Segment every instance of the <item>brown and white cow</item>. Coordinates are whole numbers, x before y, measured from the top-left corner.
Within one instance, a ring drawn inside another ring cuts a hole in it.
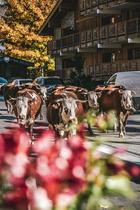
[[[82,103],[83,102],[78,99],[76,94],[70,91],[66,91],[64,90],[56,94],[51,95],[48,99],[48,101],[46,105],[47,107],[47,118],[49,125],[50,125],[57,131],[59,131],[60,135],[64,135],[65,131],[67,131],[68,125],[72,122],[76,124],[77,124],[78,120],[78,118],[84,111]]]
[[[54,96],[56,96],[62,94],[64,92],[71,92],[75,94],[77,98],[78,99],[79,99],[81,105],[78,106],[82,106],[82,110],[83,110],[81,114],[83,115],[85,113],[91,108],[96,109],[98,108],[98,103],[97,99],[98,99],[97,95],[95,91],[89,91],[86,89],[81,87],[73,86],[59,86],[61,87],[56,87],[52,93],[52,98],[54,94]],[[88,130],[91,135],[94,135],[94,133],[89,123],[87,121],[88,125]],[[77,114],[78,116],[78,112],[79,112],[78,110]]]
[[[18,86],[13,85],[12,83],[8,83],[8,84],[3,85],[1,88],[2,93],[4,98],[5,104],[7,108],[7,110],[9,113],[13,113],[12,112],[13,109],[12,104],[10,99],[12,98],[15,98],[17,93],[20,89],[20,87]]]
[[[23,89],[25,90],[18,91],[17,96],[14,100],[13,98],[14,104],[14,112],[16,116],[18,123],[22,126],[29,129],[30,134],[32,135],[33,131],[33,127],[35,120],[39,114],[41,109],[42,103],[43,103],[42,99],[39,94],[36,93],[36,91],[29,89]]]
[[[12,113],[13,111],[13,106],[11,98],[16,98],[17,96],[18,91],[26,89],[30,89],[35,91],[42,99],[44,101],[46,101],[47,97],[47,91],[46,87],[40,87],[39,85],[32,83],[28,83],[20,86],[16,86],[11,83],[7,83],[9,84],[3,86],[1,89],[2,89],[2,94],[3,92],[4,99],[7,109],[8,112]],[[40,119],[44,118],[42,117],[42,113],[40,111]]]
[[[123,88],[117,88],[119,87],[113,88],[110,87],[103,89],[100,96],[98,100],[99,104],[99,109],[104,113],[106,113],[112,110],[114,110],[115,111],[118,122],[119,132],[119,136],[123,138],[126,133],[125,128],[127,122],[128,116],[129,116],[131,112],[135,111],[133,104],[133,93],[131,90],[127,90]]]
[[[98,108],[98,103],[97,98],[98,100],[97,93],[94,91],[89,91],[86,89],[81,87],[73,86],[59,86],[61,87],[57,87],[52,93],[52,95],[55,94],[55,95],[60,94],[64,91],[69,91],[75,93],[78,99],[82,101],[83,101],[83,106],[86,113],[89,109],[90,108],[96,108],[94,109]]]

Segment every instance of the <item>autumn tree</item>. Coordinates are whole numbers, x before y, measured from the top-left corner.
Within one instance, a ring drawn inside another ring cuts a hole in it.
[[[4,39],[5,46],[6,50],[5,50],[4,54],[29,61],[33,63],[35,69],[39,69],[45,66],[48,69],[54,69],[54,61],[48,54],[47,47],[47,43],[52,37],[38,35],[38,31],[54,6],[57,0],[7,0],[8,8],[5,17],[1,18],[0,23],[0,39]]]

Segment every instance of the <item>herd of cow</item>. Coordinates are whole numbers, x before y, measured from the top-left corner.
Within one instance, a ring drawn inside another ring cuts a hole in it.
[[[135,111],[133,104],[133,96],[134,92],[127,90],[122,86],[112,86],[114,85],[106,86],[97,86],[95,90],[91,91],[81,87],[71,86],[61,86],[55,87],[50,96],[47,95],[47,88],[40,86],[34,83],[30,83],[20,86],[16,86],[10,83],[2,86],[1,90],[3,94],[5,102],[8,112],[15,114],[18,123],[28,129],[32,136],[33,131],[33,127],[35,120],[40,113],[40,117],[42,117],[41,109],[43,104],[46,103],[47,116],[47,120],[49,124],[55,131],[59,131],[59,135],[64,135],[68,125],[71,123],[76,123],[77,125],[80,116],[87,112],[90,108],[99,110],[99,113],[105,114],[111,110],[115,111],[118,122],[118,129],[120,137],[124,137],[125,133],[125,128],[128,117],[131,112]]]

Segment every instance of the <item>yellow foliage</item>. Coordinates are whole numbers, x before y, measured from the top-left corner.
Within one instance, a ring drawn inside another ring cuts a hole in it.
[[[57,1],[57,0],[21,0],[7,0],[9,7],[8,6],[7,16],[5,19],[1,19],[0,24],[0,38],[5,40],[5,45],[6,49],[5,54],[14,57],[27,60],[33,62],[35,67],[41,67],[47,64],[48,64],[48,69],[54,69],[54,62],[50,56],[48,56],[47,43],[49,41],[53,38],[51,37],[38,35],[38,31],[41,26],[44,22],[47,17]]]

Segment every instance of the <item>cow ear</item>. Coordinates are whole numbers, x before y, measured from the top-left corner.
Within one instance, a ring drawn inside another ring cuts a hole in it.
[[[30,105],[33,101],[32,99],[29,99],[28,103],[29,102]]]
[[[117,91],[121,94],[123,94],[123,90],[121,89],[120,89]]]
[[[102,91],[98,92],[96,92],[98,98],[100,98],[102,94]]]
[[[9,100],[14,102],[15,100],[16,102],[16,98],[12,98],[10,95]]]

